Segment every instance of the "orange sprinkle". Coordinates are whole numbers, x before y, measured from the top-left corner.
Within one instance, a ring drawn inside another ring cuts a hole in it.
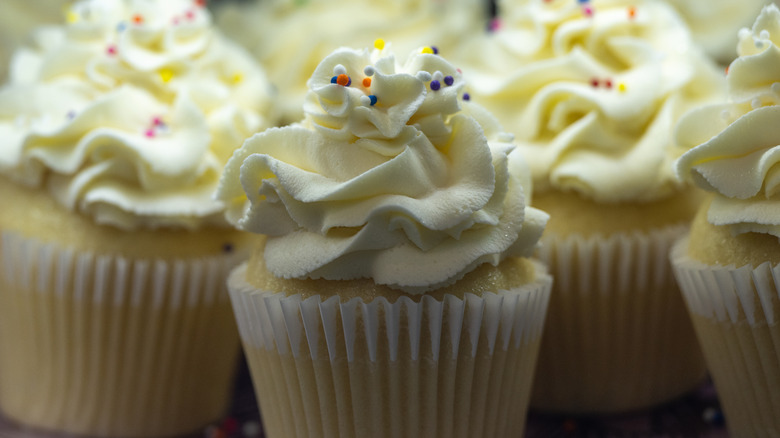
[[[143,23],[144,19],[142,15],[138,14],[134,14],[132,18],[133,23],[138,24],[139,24]]]
[[[350,82],[349,79],[348,75],[344,74],[341,74],[337,76],[337,83],[342,86],[348,86],[346,85]]]
[[[364,87],[368,88],[370,87],[372,82],[371,78],[367,78],[369,77],[363,79],[362,83]]]
[[[632,6],[628,8],[628,15],[630,19],[631,19],[635,18],[636,14],[636,7]]]
[[[730,66],[727,66],[725,69],[725,74],[727,75],[729,74]]]

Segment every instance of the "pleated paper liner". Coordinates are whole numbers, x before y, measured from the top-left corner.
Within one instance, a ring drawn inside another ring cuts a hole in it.
[[[462,299],[446,294],[441,301],[425,295],[417,301],[403,297],[392,303],[381,297],[365,302],[361,297],[342,302],[338,296],[303,298],[258,290],[245,282],[246,264],[231,273],[229,287],[242,339],[258,397],[265,430],[269,438],[312,437],[348,438],[353,437],[517,437],[523,433],[530,387],[548,301],[551,278],[542,272],[538,273],[536,283],[511,290],[477,296],[469,293]]]
[[[225,283],[228,271],[238,263],[239,254],[224,254],[206,258],[165,260],[133,260],[111,256],[101,256],[38,242],[4,231],[0,251],[0,410],[12,421],[36,428],[90,436],[164,436],[191,432],[221,417],[228,408],[236,362],[240,346]]]
[[[675,272],[687,304],[725,414],[727,427],[731,435],[737,437],[780,437],[780,311],[780,265],[774,266],[767,262],[757,266],[709,266],[690,258],[686,254],[688,242],[684,237],[674,246],[671,257]]]
[[[706,376],[705,364],[679,290],[674,280],[668,257],[669,249],[676,238],[686,231],[684,226],[672,226],[641,233],[617,233],[608,237],[596,236],[586,238],[578,235],[562,237],[554,235],[543,236],[539,258],[549,266],[551,275],[555,278],[531,402],[532,409],[580,414],[625,412],[649,407],[675,398],[697,386]]]

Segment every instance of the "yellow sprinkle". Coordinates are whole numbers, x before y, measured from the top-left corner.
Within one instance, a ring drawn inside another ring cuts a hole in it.
[[[231,78],[232,82],[235,84],[241,83],[243,80],[243,75],[240,73],[235,73]]]
[[[79,15],[75,12],[71,10],[70,10],[66,12],[66,22],[69,23],[74,23],[78,21],[79,19]]]
[[[173,78],[174,74],[172,70],[166,68],[161,70],[160,69],[159,73],[161,80],[165,83],[167,83]]]
[[[424,47],[421,51],[421,53],[428,54],[432,54],[434,53],[432,48],[430,47]]]
[[[622,82],[618,84],[618,91],[620,92],[624,92],[626,91],[626,87],[625,83],[622,83]]]
[[[383,39],[379,38],[374,41],[374,47],[379,50],[383,50],[385,46],[385,42]]]

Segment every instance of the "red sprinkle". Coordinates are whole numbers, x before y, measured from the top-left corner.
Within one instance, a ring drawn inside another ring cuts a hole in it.
[[[606,87],[607,88],[612,88],[612,81],[610,79],[606,79],[608,80],[605,80],[604,84]]]
[[[199,7],[204,8],[202,7],[206,7],[207,1],[205,0],[195,0],[195,4]]]
[[[595,78],[593,78],[592,80],[591,78],[590,84],[594,87],[598,87],[599,85],[599,80]]]

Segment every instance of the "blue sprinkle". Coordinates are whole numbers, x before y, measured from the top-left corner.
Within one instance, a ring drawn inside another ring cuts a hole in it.
[[[589,0],[579,0],[577,1],[581,4],[589,3],[591,1]]]
[[[337,82],[337,76],[333,76],[330,81],[332,84],[336,84]]]
[[[368,97],[370,100],[370,105],[373,106],[377,103],[377,97],[374,95],[368,95]]]
[[[118,32],[122,32],[126,29],[127,25],[127,23],[123,21],[117,25],[117,30]]]
[[[439,81],[437,80],[432,80],[430,83],[430,87],[433,91],[437,91],[440,89],[441,85]]]
[[[454,78],[451,76],[449,75],[444,77],[444,81],[447,86],[451,86],[454,82]]]
[[[464,93],[463,96],[463,100],[468,101],[470,100],[470,95],[468,93]]]
[[[438,48],[435,46],[431,46],[431,48],[433,52],[433,54],[438,54],[439,52]]]

